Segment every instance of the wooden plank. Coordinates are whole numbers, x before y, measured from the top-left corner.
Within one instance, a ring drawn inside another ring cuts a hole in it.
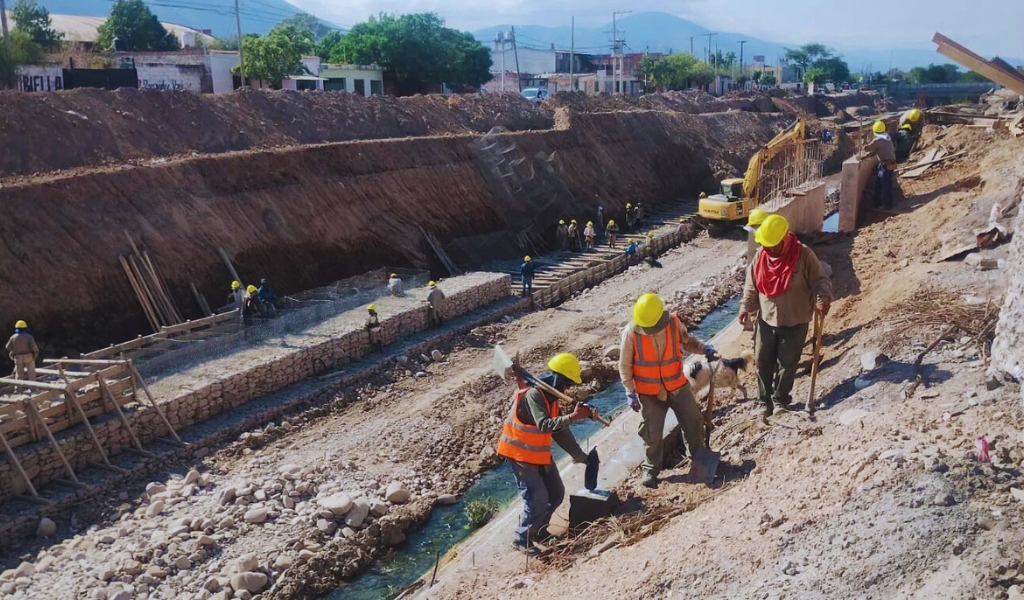
[[[118,344],[109,346],[105,348],[88,353],[82,355],[82,358],[91,359],[96,359],[108,356],[115,356],[124,351],[131,350],[142,347],[154,339],[163,337],[167,334],[161,333],[156,333],[146,337],[140,336],[132,340]]]
[[[5,384],[20,387],[25,387],[42,390],[47,390],[64,391],[65,386],[57,384],[44,382],[20,380],[8,378],[0,378],[0,384]]]
[[[194,320],[186,321],[184,323],[167,326],[163,326],[159,329],[164,336],[176,334],[175,333],[192,331],[204,327],[215,325],[225,321],[229,321],[238,318],[239,309],[235,309],[226,313],[217,314],[212,316]]]
[[[222,247],[218,247],[218,252],[227,267],[229,272],[234,280],[242,283],[242,280],[235,269],[230,259],[225,251]],[[243,284],[243,288],[245,287]]]
[[[169,432],[180,445],[185,445],[176,432],[168,420],[165,414],[154,398],[147,384],[138,372],[133,363],[129,362],[129,367],[132,380],[136,387],[135,397],[138,397],[137,387],[141,385],[151,405],[164,423]]]
[[[29,402],[27,406],[44,430],[50,442],[51,446],[61,460],[74,483],[81,485],[81,483],[78,479],[50,429],[47,425],[44,419],[40,416],[36,407],[33,403]]]
[[[141,287],[140,283],[137,279],[128,262],[122,255],[118,257],[133,289],[154,332],[159,331],[160,324]]]
[[[59,359],[44,359],[43,364],[63,364],[86,365],[123,365],[127,370],[128,368],[127,361],[123,360],[88,359],[80,359],[63,358]]]
[[[964,151],[949,155],[945,155],[945,151],[942,151],[933,161],[920,165],[905,173],[900,173],[900,178],[916,178],[925,172],[932,165],[950,160],[968,154]]]
[[[937,52],[955,61],[968,69],[977,73],[1011,90],[1020,95],[1024,95],[1024,82],[1010,75],[975,53],[937,32],[932,41],[938,45]]]
[[[138,437],[123,412],[119,404],[119,400],[116,400],[103,380],[99,380],[99,385],[106,398],[113,407],[118,415],[122,425],[128,433],[136,450],[146,455],[153,456],[152,454],[144,450]]]

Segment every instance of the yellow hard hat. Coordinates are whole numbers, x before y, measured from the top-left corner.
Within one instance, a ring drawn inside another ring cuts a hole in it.
[[[762,209],[756,208],[749,213],[747,226],[752,227],[760,226],[766,220],[770,213]]]
[[[652,230],[651,232],[648,232],[647,237],[651,238],[655,238],[655,234]]]
[[[631,203],[627,203],[626,208],[631,208],[632,206],[632,204]]]
[[[564,376],[576,384],[582,384],[581,369],[579,361],[574,355],[567,353],[560,353],[550,359],[547,365],[549,370],[554,373]]]
[[[17,329],[24,329],[28,328],[28,327],[27,323],[23,320],[18,320],[15,325],[16,330]]]
[[[613,220],[609,220],[609,225],[615,225],[615,221]]]
[[[707,194],[706,193],[702,191],[699,195],[699,198],[707,198]]]
[[[782,242],[789,231],[789,223],[784,217],[774,214],[767,217],[755,234],[755,242],[764,247],[769,248],[777,246]]]
[[[232,281],[231,286],[232,290],[241,288],[241,284],[239,281],[235,280],[236,281]]]
[[[872,131],[877,134],[885,133],[887,129],[886,124],[880,120],[876,120],[872,127]]]
[[[910,123],[906,123],[900,128],[903,130],[911,130],[914,128],[913,127]]]
[[[922,113],[919,109],[915,108],[908,111],[906,117],[910,122],[915,123],[922,117]]]
[[[577,220],[573,219],[571,220],[571,224],[577,224]]]
[[[428,286],[428,287],[432,288],[436,287],[436,282],[434,281],[429,281]]]
[[[559,225],[564,225],[565,223],[565,221],[564,220],[560,220],[559,223]]]
[[[637,325],[645,328],[654,327],[661,319],[665,310],[664,304],[660,297],[653,293],[646,293],[639,298],[634,307],[633,315],[634,321]]]
[[[531,256],[528,255],[524,257],[524,262],[531,262],[532,259]]]
[[[397,274],[395,273],[391,273],[389,277],[392,278],[397,278]]]
[[[593,226],[593,222],[592,221],[588,221],[587,224],[587,226]]]
[[[368,311],[375,312],[377,311],[377,308],[375,304],[369,304],[367,308]]]
[[[250,294],[258,292],[257,291],[257,289],[255,285],[250,285],[246,287],[246,292]]]

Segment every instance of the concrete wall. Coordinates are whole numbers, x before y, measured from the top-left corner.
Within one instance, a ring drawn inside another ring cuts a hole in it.
[[[217,379],[194,378],[193,388],[164,397],[157,386],[153,386],[158,401],[175,429],[181,429],[243,405],[252,399],[263,396],[370,353],[369,335],[361,326],[363,315],[361,308],[356,316],[346,313],[327,322],[332,331],[331,337],[311,336],[303,340],[289,340],[289,351],[259,360],[233,361],[234,371],[216,368],[223,359],[206,364],[205,368],[219,374]],[[440,282],[439,286],[447,297],[440,316],[447,321],[509,297],[511,280],[507,274],[474,273]],[[48,443],[40,442],[19,447],[16,451],[23,466],[37,488],[65,474],[60,458]],[[386,345],[409,335],[429,328],[426,303],[414,308],[381,316],[382,338]],[[61,449],[76,471],[95,458],[96,448],[84,427],[79,425],[57,435]],[[118,419],[108,414],[91,420],[94,430],[109,454],[114,455],[130,447],[131,440]],[[157,412],[148,407],[140,407],[126,414],[143,443],[168,434]],[[8,500],[14,495],[27,492],[26,485],[5,455],[0,464],[0,502]]]
[[[877,156],[862,161],[855,156],[844,161],[841,176],[841,186],[838,231],[843,232],[850,232],[856,230],[858,221],[861,201],[871,176],[876,170],[878,163]]]
[[[992,345],[992,361],[989,374],[998,377],[1006,373],[1019,381],[1024,381],[1024,211],[1017,216],[1014,230],[1015,236],[1011,244],[1009,257],[1001,262],[1007,278],[1007,289],[1004,304],[1001,310],[995,338]]]
[[[797,192],[783,204],[771,211],[786,218],[790,225],[791,230],[800,233],[807,233],[821,231],[823,227],[826,192],[826,184],[818,183],[806,189]]]
[[[343,91],[356,93],[355,80],[363,80],[364,91],[363,95],[368,96],[372,94],[372,88],[371,81],[377,81],[383,90],[383,69],[369,68],[353,65],[345,65],[323,64],[319,75],[329,80],[344,79],[345,89],[338,89],[329,91]],[[329,82],[324,82],[323,89],[330,89]]]
[[[239,64],[239,57],[237,52],[221,51],[209,51],[210,70],[212,85],[212,93],[217,94],[231,92],[234,88],[231,70]]]
[[[17,68],[15,87],[18,91],[29,92],[55,91],[64,89],[63,80],[63,70],[61,64],[56,63],[36,65],[22,65]]]

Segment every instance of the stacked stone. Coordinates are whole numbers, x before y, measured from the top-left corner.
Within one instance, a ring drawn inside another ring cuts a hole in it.
[[[317,373],[365,356],[371,351],[369,335],[362,327],[362,309],[357,309],[360,318],[340,319],[336,331],[312,344],[304,338],[305,347],[262,361],[244,361],[242,369],[194,390],[182,390],[173,398],[157,398],[166,416],[176,431],[313,376]],[[439,286],[447,297],[440,315],[446,321],[466,314],[508,297],[512,279],[507,274],[489,273],[474,273],[444,280]],[[381,320],[383,341],[386,345],[430,327],[426,304],[418,301],[427,297],[424,288],[411,290],[401,309],[383,313]],[[27,473],[37,487],[57,478],[66,478],[66,471],[58,456],[45,441],[26,445],[15,450]],[[87,466],[87,462],[97,460],[95,445],[84,427],[78,426],[57,435],[63,453],[76,471]],[[143,403],[139,409],[126,411],[126,416],[143,444],[158,437],[169,437],[165,424],[156,412]],[[94,429],[108,454],[113,455],[128,447],[132,441],[118,418],[106,415],[92,421]],[[0,456],[0,502],[27,491],[27,487],[9,463]]]

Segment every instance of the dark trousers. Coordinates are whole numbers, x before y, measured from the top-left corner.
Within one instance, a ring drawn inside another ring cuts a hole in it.
[[[883,166],[880,166],[876,178],[876,183],[874,197],[874,206],[878,208],[889,209],[893,209],[894,171]]]
[[[431,326],[435,328],[442,326],[442,320],[440,317],[438,309],[432,306],[428,306],[428,315]]]
[[[565,489],[556,465],[554,463],[545,466],[531,465],[509,459],[509,463],[517,482],[523,501],[523,510],[516,531],[516,542],[523,546],[537,538],[542,528],[548,525],[552,516],[564,499]]]
[[[787,406],[791,400],[791,393],[799,362],[809,327],[807,323],[785,327],[772,327],[759,318],[755,351],[758,373],[759,400],[769,406],[776,404]]]
[[[532,294],[532,277],[523,277],[521,284],[521,296],[525,297]]]
[[[639,433],[644,442],[645,456],[642,466],[643,471],[657,476],[663,467],[665,459],[664,436],[664,426],[666,417],[669,410],[673,411],[681,428],[686,445],[691,457],[705,449],[704,440],[705,434],[703,416],[690,383],[681,388],[670,393],[665,401],[659,400],[657,396],[639,395],[641,410],[641,422]],[[667,448],[670,453],[673,448]]]

